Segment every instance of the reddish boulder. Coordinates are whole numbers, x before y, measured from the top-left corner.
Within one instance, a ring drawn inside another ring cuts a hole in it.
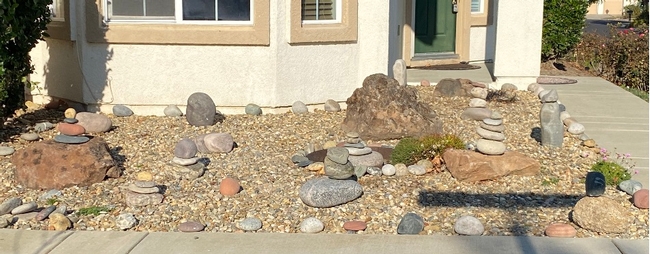
[[[60,189],[76,185],[83,186],[87,186],[102,181],[106,176],[111,177],[118,177],[120,172],[116,164],[109,151],[108,145],[101,137],[94,137],[88,142],[81,144],[68,144],[58,143],[52,140],[35,143],[21,150],[15,152],[12,156],[11,160],[15,167],[15,180],[20,184],[28,188],[37,189]]]
[[[643,189],[636,191],[633,195],[633,202],[636,207],[642,209],[648,209],[649,207],[649,193],[648,189]]]
[[[396,80],[383,74],[374,74],[365,78],[361,88],[357,88],[347,100],[347,107],[346,116],[342,124],[342,129],[346,132],[357,132],[363,140],[380,140],[395,139],[410,136],[416,137],[442,133],[442,121],[437,117],[436,113],[425,104],[417,101],[417,90],[410,86],[400,86]]]
[[[443,159],[447,168],[454,178],[460,181],[470,182],[494,179],[505,176],[514,175],[530,176],[539,174],[540,170],[540,165],[538,161],[518,152],[512,151],[507,151],[502,155],[485,155],[477,152],[466,150],[449,149],[443,153]]]
[[[81,134],[85,133],[85,129],[83,126],[76,124],[63,123],[59,123],[57,126],[57,130],[62,134],[73,136],[81,135]]]

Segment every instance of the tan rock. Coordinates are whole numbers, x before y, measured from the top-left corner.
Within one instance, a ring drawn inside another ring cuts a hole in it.
[[[323,145],[323,149],[327,149],[338,146],[336,141],[330,141],[332,140],[325,142]]]
[[[506,151],[503,155],[497,156],[491,156],[467,150],[448,149],[443,155],[443,159],[447,168],[454,178],[460,181],[470,182],[494,179],[505,176],[512,175],[530,176],[539,174],[540,170],[540,165],[538,161],[518,152],[512,151]]]
[[[60,213],[53,213],[49,215],[49,219],[48,230],[51,230],[64,231],[71,227],[72,225],[70,220],[64,215]]]
[[[65,110],[64,115],[67,118],[75,118],[76,114],[76,110],[73,108],[69,108]]]
[[[577,230],[572,226],[568,224],[564,223],[551,223],[545,230],[545,234],[550,237],[554,237],[569,238],[575,237],[577,233]]]
[[[307,166],[306,169],[309,171],[319,171],[324,170],[324,163],[322,162],[316,162]]]
[[[613,199],[602,196],[597,197],[585,197],[579,200],[574,207],[571,215],[574,222],[579,226],[585,229],[601,233],[622,233],[626,231],[632,223],[630,223],[631,213],[622,205]]]
[[[584,140],[582,143],[582,145],[587,147],[592,148],[596,147],[596,143],[595,140],[591,139],[587,139],[589,140]]]
[[[137,173],[136,178],[137,181],[141,181],[146,182],[153,181],[153,175],[151,172],[147,171],[144,171]]]

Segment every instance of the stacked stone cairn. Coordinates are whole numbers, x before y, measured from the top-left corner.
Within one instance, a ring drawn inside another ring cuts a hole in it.
[[[383,156],[379,153],[366,146],[366,145],[360,138],[358,132],[348,132],[346,135],[346,139],[343,145],[349,152],[349,156],[348,158],[354,167],[354,173],[357,177],[361,177],[367,173],[373,175],[381,175],[381,168],[383,165]]]
[[[159,193],[160,189],[158,188],[153,180],[153,175],[149,172],[145,171],[137,174],[135,182],[130,184],[126,187],[125,195],[126,201],[127,206],[132,207],[137,207],[149,205],[154,205],[162,203],[163,195]]]
[[[197,155],[198,150],[197,145],[192,139],[186,138],[182,138],[176,145],[174,149],[174,157],[171,161],[172,164],[176,166],[176,171],[179,173],[178,176],[180,178],[191,180],[195,179],[203,175],[205,171],[205,165],[199,161],[201,159]]]
[[[560,117],[560,106],[558,102],[558,95],[555,89],[550,91],[541,96],[542,106],[540,112],[541,140],[543,146],[562,147],[564,132],[564,127]]]
[[[349,161],[349,150],[344,147],[334,147],[327,149],[327,154],[324,160],[324,169],[325,175],[332,179],[341,180],[348,179],[355,174],[353,163]]]
[[[506,150],[506,146],[503,142],[505,139],[503,121],[502,116],[497,112],[492,112],[491,118],[485,118],[480,124],[477,128],[477,132],[481,138],[476,142],[476,150],[483,154],[490,155],[500,155],[504,154]]]
[[[582,141],[587,140],[590,138],[584,133],[585,129],[584,125],[580,123],[574,118],[566,111],[566,107],[558,100],[557,96],[557,92],[554,90],[546,90],[540,85],[536,83],[533,83],[528,86],[528,91],[533,92],[544,104],[544,101],[551,102],[550,100],[555,99],[559,107],[560,115],[560,119],[563,124],[567,129],[568,133],[578,136]],[[547,96],[553,91],[555,91],[555,94],[551,94],[551,98]]]
[[[480,121],[490,116],[492,112],[491,110],[487,108],[487,102],[488,90],[483,84],[473,82],[472,84],[474,87],[470,90],[470,94],[472,98],[469,103],[469,108],[465,109],[461,116],[462,119],[471,119]]]
[[[76,114],[76,110],[72,108],[68,108],[64,113],[65,118],[64,118],[63,122],[57,125],[57,129],[60,133],[53,138],[55,142],[70,144],[77,144],[84,143],[89,141],[89,137],[83,136],[86,131],[84,127],[78,124],[78,120],[75,118]]]

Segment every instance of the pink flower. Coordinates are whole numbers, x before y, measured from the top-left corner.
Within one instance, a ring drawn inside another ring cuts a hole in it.
[[[625,158],[630,158],[630,154],[629,153],[625,153],[627,154],[624,154]]]
[[[605,148],[601,148],[600,151],[602,153],[607,153],[607,150]]]
[[[639,172],[639,171],[635,169],[634,172],[634,174],[638,174]]]
[[[604,156],[603,159],[603,161],[607,161],[608,157],[606,156]]]
[[[638,37],[644,37],[644,34],[642,33],[638,35],[640,36]]]

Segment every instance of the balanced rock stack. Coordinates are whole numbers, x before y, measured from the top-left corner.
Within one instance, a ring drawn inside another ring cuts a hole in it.
[[[149,172],[144,171],[137,174],[135,182],[127,186],[125,194],[126,202],[127,206],[132,207],[136,207],[150,205],[154,205],[162,203],[163,195],[159,193],[160,189],[156,186],[153,180],[153,175]]]
[[[72,108],[68,108],[64,113],[65,117],[62,123],[57,124],[57,130],[61,133],[54,137],[54,141],[61,143],[72,144],[86,143],[89,139],[88,137],[82,136],[86,131],[84,127],[78,124],[78,119],[76,119],[76,111]]]
[[[506,145],[501,141],[505,140],[505,135],[502,133],[505,129],[501,115],[497,112],[493,112],[490,118],[486,118],[481,122],[479,127],[477,128],[477,132],[481,138],[476,143],[476,150],[484,154],[489,155],[500,155],[504,154],[506,150]]]
[[[487,107],[487,103],[486,99],[488,94],[487,88],[483,87],[474,87],[470,90],[470,94],[472,98],[469,103],[469,107],[462,113],[461,118],[464,119],[482,120],[486,118],[489,118],[492,113],[491,109],[485,108]]]
[[[174,149],[174,157],[171,162],[175,165],[178,173],[177,177],[179,178],[191,180],[195,179],[203,175],[205,171],[205,165],[199,161],[199,157],[196,156],[198,150],[197,146],[195,142],[188,138],[182,138],[177,144]]]
[[[349,153],[345,147],[333,147],[326,150],[327,154],[324,160],[324,170],[327,177],[316,178],[305,182],[299,191],[299,195],[304,204],[313,207],[317,207],[321,208],[334,206],[349,202],[361,196],[363,192],[362,186],[356,181],[350,179],[354,174],[354,167],[348,159]]]
[[[540,112],[541,141],[541,144],[545,146],[562,147],[564,134],[564,126],[561,120],[561,110],[558,100],[558,93],[554,89],[541,96],[542,106]]]
[[[346,140],[343,145],[348,151],[349,155],[348,159],[356,169],[357,173],[355,174],[359,177],[365,174],[367,168],[373,167],[376,168],[381,168],[383,165],[383,156],[378,152],[374,151],[369,147],[366,146],[364,142],[360,139],[358,132],[348,132],[346,135]]]

